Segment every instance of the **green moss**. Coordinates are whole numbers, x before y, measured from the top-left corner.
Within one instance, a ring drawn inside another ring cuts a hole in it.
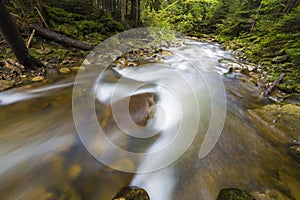
[[[59,32],[64,35],[68,36],[72,38],[78,38],[81,34],[77,27],[73,25],[69,24],[61,24],[57,26],[56,25],[55,29],[58,33]]]
[[[279,105],[272,104],[253,110],[253,111],[265,121],[269,124],[271,124],[285,133],[289,136],[295,139],[297,139],[298,134],[300,129],[300,106],[289,104],[281,106]]]
[[[147,193],[144,189],[136,187],[123,187],[120,192],[112,199],[114,200],[148,200],[150,199]]]
[[[255,200],[255,198],[250,195],[250,194],[245,191],[239,189],[233,188],[230,188],[226,189],[222,189],[219,194],[217,198],[217,200]]]
[[[88,15],[92,12],[89,11],[93,10],[92,1],[86,0],[48,0],[44,2],[46,2],[49,6],[60,8],[65,10],[71,13],[78,13],[84,15]]]
[[[48,12],[52,20],[56,23],[71,23],[75,21],[83,20],[85,17],[82,15],[68,12],[60,8],[50,7],[51,6],[46,6]]]

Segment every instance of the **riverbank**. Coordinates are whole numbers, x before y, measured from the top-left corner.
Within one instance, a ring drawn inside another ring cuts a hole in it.
[[[45,38],[38,34],[30,25],[35,24],[57,33],[88,44],[94,46],[98,44],[105,39],[114,34],[123,30],[123,25],[113,19],[107,14],[101,11],[96,11],[91,15],[86,14],[88,8],[84,7],[76,9],[73,12],[64,10],[63,7],[68,7],[70,3],[60,5],[61,7],[55,7],[49,2],[27,2],[22,3],[17,1],[11,1],[6,5],[11,14],[13,19],[16,23],[18,28],[31,55],[44,64],[45,68],[33,69],[29,69],[31,66],[23,66],[17,62],[12,52],[2,35],[0,35],[0,91],[16,87],[32,84],[36,82],[52,82],[63,78],[68,74],[75,75],[83,61],[89,52],[68,46],[62,43],[58,43],[48,38]]]
[[[254,79],[258,87],[268,88],[276,79],[278,79],[283,72],[285,75],[284,79],[277,85],[273,94],[279,102],[286,98],[290,98],[291,96],[300,100],[299,96],[300,94],[300,84],[299,80],[300,74],[299,65],[295,60],[296,58],[291,59],[292,55],[282,54],[268,54],[262,50],[258,52],[254,48],[260,45],[253,42],[250,35],[246,36],[232,39],[220,36],[216,36],[218,40],[226,50],[232,50],[235,57],[240,60],[256,67],[255,73],[249,73],[250,77]],[[269,48],[275,48],[271,43]]]

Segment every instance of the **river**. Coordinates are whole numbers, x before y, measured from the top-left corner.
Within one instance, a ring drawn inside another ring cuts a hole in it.
[[[250,114],[249,110],[264,106],[268,101],[259,97],[260,91],[251,82],[243,81],[246,76],[238,73],[234,76],[223,74],[229,70],[229,64],[218,60],[226,60],[233,65],[238,61],[233,58],[230,52],[222,50],[219,45],[188,40],[184,40],[181,46],[164,48],[171,55],[161,55],[159,62],[151,62],[135,67],[114,69],[117,75],[111,76],[109,70],[94,86],[94,106],[83,102],[73,88],[75,76],[52,84],[39,84],[8,90],[0,93],[0,195],[2,200],[31,199],[111,199],[122,187],[130,185],[142,187],[148,192],[151,200],[199,199],[210,200],[216,199],[219,191],[224,188],[241,188],[261,199],[300,199],[300,164],[288,152],[286,146],[288,139],[270,125],[262,123],[260,119]],[[105,105],[112,99],[112,112],[121,115],[128,111],[122,109],[131,95],[146,94],[154,94],[155,103],[147,104],[153,110],[146,127],[136,126],[131,120],[123,122],[121,116],[118,122],[119,129],[110,126],[106,139],[89,134],[90,126],[95,120],[104,118],[107,113]],[[85,112],[86,107],[96,108],[96,112],[89,111]],[[106,141],[107,138],[114,143],[118,148]],[[77,79],[77,89],[81,86]],[[126,149],[121,153],[119,148]]]

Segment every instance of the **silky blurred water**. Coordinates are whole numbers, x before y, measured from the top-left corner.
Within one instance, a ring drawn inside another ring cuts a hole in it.
[[[236,79],[223,76],[224,72],[228,71],[228,66],[218,63],[219,59],[232,59],[230,52],[223,51],[219,45],[189,41],[180,47],[166,49],[171,52],[173,56],[165,56],[160,63],[148,63],[136,68],[115,69],[123,77],[121,82],[107,78],[100,81],[95,91],[97,113],[99,120],[105,113],[104,105],[108,103],[113,95],[111,91],[117,86],[118,96],[113,99],[117,101],[135,94],[154,93],[157,103],[155,113],[148,123],[148,128],[157,132],[155,138],[145,142],[123,135],[122,131],[112,128],[109,134],[112,141],[130,151],[149,153],[158,151],[171,144],[171,148],[161,152],[156,157],[144,156],[137,164],[126,158],[120,158],[104,143],[97,147],[107,156],[111,156],[115,166],[129,167],[137,171],[148,171],[152,168],[162,168],[151,172],[138,174],[121,172],[104,165],[90,155],[77,136],[72,113],[72,89],[74,78],[67,79],[55,84],[32,86],[32,88],[21,88],[0,92],[0,199],[111,199],[123,186],[132,185],[145,188],[152,200],[196,199],[215,200],[221,188],[236,187],[252,193],[265,193],[271,190],[279,191],[286,199],[300,199],[300,165],[288,154],[285,145],[290,139],[280,136],[279,132],[248,113],[248,109],[259,108],[265,104],[259,97],[259,92],[253,84]],[[226,112],[224,128],[217,143],[208,155],[200,159],[199,152],[213,116],[218,120],[222,120],[222,112]],[[222,106],[224,94],[211,91],[216,86],[215,78],[223,80],[226,92],[226,107]],[[146,85],[132,93],[130,89],[141,83]],[[172,141],[176,134],[182,134],[177,140]],[[273,140],[268,139],[268,135],[273,135]],[[216,100],[212,105],[212,94]],[[196,131],[193,124],[197,124]],[[213,114],[213,109],[218,112]],[[84,116],[88,122],[88,116]]]

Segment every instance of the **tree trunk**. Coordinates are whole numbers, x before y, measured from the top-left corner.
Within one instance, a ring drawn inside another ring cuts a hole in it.
[[[29,54],[28,49],[27,49],[23,40],[17,28],[16,27],[15,23],[12,19],[10,14],[6,8],[5,3],[4,5],[4,0],[0,0],[0,31],[3,35],[10,48],[11,48],[19,63],[23,65],[28,68],[35,68],[43,66],[43,64],[31,56]]]
[[[128,0],[126,0],[126,1],[125,5],[126,3],[125,8],[126,8],[125,15],[127,18],[128,14]]]
[[[131,0],[131,19],[134,20],[136,19],[136,1],[138,0]]]
[[[126,4],[125,0],[120,0],[120,4],[121,4],[120,8],[121,20],[123,23],[125,21],[126,9]]]
[[[46,38],[51,39],[58,42],[62,43],[69,46],[75,47],[79,49],[86,50],[92,50],[93,46],[89,44],[76,40],[75,40],[71,38],[54,32],[41,27],[35,24],[31,24],[30,26],[33,30],[34,28],[38,34]]]
[[[137,14],[136,19],[136,24],[137,28],[140,22],[140,6],[141,8],[140,2],[141,4],[140,0],[137,0],[137,12],[136,16]]]

